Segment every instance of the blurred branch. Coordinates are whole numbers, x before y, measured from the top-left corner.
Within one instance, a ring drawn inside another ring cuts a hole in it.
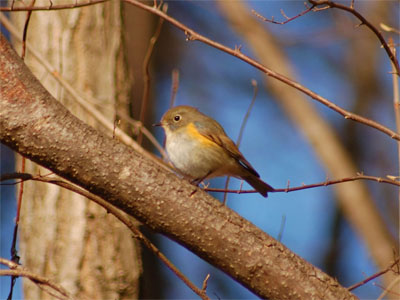
[[[12,261],[0,257],[0,264],[7,266],[11,269],[7,270],[3,269],[0,270],[0,276],[25,277],[29,279],[36,284],[43,290],[50,295],[58,299],[66,300],[68,299],[72,300],[75,299],[71,294],[60,285],[47,278],[32,272],[28,270],[22,266]]]
[[[400,276],[398,276],[386,287],[384,287],[376,283],[373,284],[383,289],[383,291],[379,297],[378,296],[377,300],[382,300],[387,295],[385,294],[390,294],[394,295],[395,298],[393,299],[398,299],[400,298],[400,294],[392,290],[395,288],[399,285],[400,281]]]
[[[266,67],[260,63],[243,54],[238,48],[233,49],[223,45],[199,34],[182,23],[171,17],[155,7],[146,5],[147,4],[134,0],[123,0],[123,1],[143,9],[161,17],[176,27],[184,32],[188,41],[192,41],[197,40],[240,59],[263,72],[267,75],[276,79],[298,90],[307,95],[331,109],[342,115],[345,119],[349,119],[363,124],[376,129],[388,135],[392,138],[400,141],[400,135],[387,127],[377,122],[348,111],[340,107],[332,102],[291,79]]]
[[[0,180],[1,181],[16,179],[21,179],[21,181],[12,183],[15,184],[22,183],[25,181],[30,180],[52,184],[59,186],[81,195],[87,198],[101,206],[109,213],[113,215],[130,229],[133,235],[133,237],[140,241],[155,255],[163,262],[168,269],[169,269],[191,289],[195,293],[204,300],[208,300],[209,299],[206,294],[204,289],[199,289],[182,273],[175,266],[150,240],[146,238],[143,234],[129,218],[120,210],[101,198],[85,190],[65,181],[58,178],[38,175],[35,176],[27,173],[10,173],[8,174],[1,175]]]
[[[150,90],[150,74],[149,70],[150,60],[156,43],[158,39],[161,32],[162,27],[164,20],[163,18],[159,18],[159,19],[154,35],[150,39],[148,47],[143,63],[143,79],[144,83],[140,114],[139,121],[144,124],[145,115],[147,110],[147,105],[149,100]],[[137,140],[138,144],[141,145],[142,143],[142,131],[140,131]],[[161,9],[165,13],[167,12],[168,6],[167,4],[164,4]]]
[[[72,4],[54,5],[53,4],[51,0],[49,0],[50,5],[46,6],[32,6],[34,5],[26,6],[20,6],[16,7],[14,6],[14,2],[13,0],[11,5],[7,7],[0,7],[0,11],[10,11],[8,12],[17,11],[45,11],[56,10],[69,9],[83,7],[97,4],[110,1],[111,0],[91,0],[87,2],[78,3],[76,0],[76,2]]]
[[[179,70],[177,69],[173,69],[172,72],[172,79],[171,92],[169,108],[171,108],[174,106],[176,97],[178,91],[179,85]]]
[[[311,4],[317,7],[320,6],[327,6],[331,8],[334,8],[346,11],[350,13],[360,20],[359,26],[366,25],[375,35],[379,40],[382,46],[385,50],[388,56],[394,65],[395,73],[398,76],[400,76],[400,68],[399,63],[394,52],[390,48],[388,44],[379,30],[371,23],[359,12],[354,8],[354,3],[352,2],[350,6],[347,6],[333,1],[327,0],[308,0]]]

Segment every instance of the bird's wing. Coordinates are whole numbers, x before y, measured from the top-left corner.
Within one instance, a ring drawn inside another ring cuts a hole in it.
[[[251,165],[244,157],[242,153],[241,153],[236,145],[226,134],[224,130],[220,124],[214,120],[210,118],[207,122],[201,122],[208,125],[203,125],[198,122],[193,122],[199,134],[223,148],[228,154],[234,158],[246,169],[251,173],[258,177],[260,176]]]

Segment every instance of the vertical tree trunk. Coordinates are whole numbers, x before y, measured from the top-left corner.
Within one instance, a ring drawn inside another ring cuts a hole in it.
[[[96,299],[132,299],[138,297],[138,281],[141,270],[141,264],[138,246],[126,228],[105,210],[75,194],[51,185],[29,182],[25,184],[20,225],[20,251],[22,263],[31,270],[53,279],[79,298]],[[28,30],[28,42],[40,52],[59,71],[60,75],[78,90],[99,100],[95,105],[111,122],[117,110],[128,110],[128,101],[130,82],[125,62],[122,40],[122,23],[120,2],[113,2],[76,9],[46,12],[33,12]],[[80,108],[64,90],[27,51],[25,62],[48,90],[77,116],[97,128],[95,121]],[[24,294],[26,299],[51,299],[48,295],[25,279],[24,284]],[[21,30],[21,37],[26,16],[25,12],[11,14],[12,20]],[[45,174],[50,172],[27,160],[26,165],[26,172]],[[48,5],[48,1],[36,1],[36,4]],[[22,45],[15,43],[16,49],[20,50]]]

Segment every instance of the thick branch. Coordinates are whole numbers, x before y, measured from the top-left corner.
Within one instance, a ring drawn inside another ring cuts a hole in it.
[[[354,299],[352,295],[335,280],[299,257],[277,241],[204,192],[166,171],[155,163],[139,154],[132,149],[99,133],[72,115],[44,89],[10,47],[5,38],[0,36],[0,84],[2,91],[0,115],[0,138],[2,142],[21,154],[99,196],[136,218],[154,230],[175,240],[229,275],[262,298],[277,299],[299,298],[306,299]]]

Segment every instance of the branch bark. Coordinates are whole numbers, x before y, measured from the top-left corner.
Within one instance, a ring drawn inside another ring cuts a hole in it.
[[[335,280],[302,259],[277,241],[201,190],[169,173],[155,163],[115,140],[109,138],[98,132],[75,117],[46,91],[26,67],[2,35],[0,41],[0,84],[1,88],[0,121],[0,138],[2,142],[21,154],[108,201],[130,215],[135,217],[154,230],[163,234],[178,242],[223,271],[262,298],[277,299],[355,299],[355,297]]]

